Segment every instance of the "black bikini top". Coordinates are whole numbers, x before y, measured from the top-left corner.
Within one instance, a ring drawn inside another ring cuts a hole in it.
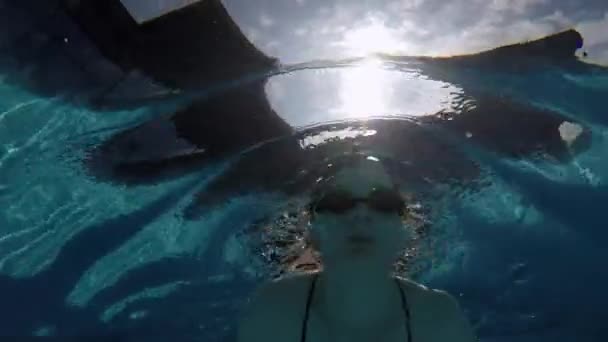
[[[400,293],[402,305],[405,315],[406,320],[407,342],[412,342],[411,332],[410,325],[410,314],[407,299],[403,290],[399,283],[399,279],[395,279]],[[309,292],[306,307],[305,315],[302,327],[301,342],[306,342],[306,337],[307,325],[311,300],[314,292],[316,281],[318,277],[318,273],[314,275]]]

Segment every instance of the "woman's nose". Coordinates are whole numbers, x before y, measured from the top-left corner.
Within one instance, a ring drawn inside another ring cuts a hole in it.
[[[371,216],[369,210],[364,204],[360,203],[359,203],[353,208],[351,216],[355,222],[370,222],[371,220]]]

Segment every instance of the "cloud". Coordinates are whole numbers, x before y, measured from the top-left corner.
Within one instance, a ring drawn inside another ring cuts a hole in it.
[[[596,20],[589,20],[578,23],[576,27],[581,33],[585,39],[585,45],[590,47],[602,44],[608,42],[608,11],[604,13],[604,17],[600,19]]]
[[[602,18],[594,20],[588,20],[580,22],[575,25],[576,29],[584,36],[584,50],[589,53],[588,61],[591,62],[603,65],[608,66],[608,10]]]
[[[259,20],[261,26],[265,28],[267,28],[271,27],[275,24],[275,20],[266,14],[264,14],[264,13],[260,15]]]
[[[300,27],[302,28],[297,28],[294,32],[295,35],[298,36],[304,36],[308,33],[308,29],[306,28]]]
[[[244,2],[233,0],[223,0],[234,5],[229,9],[238,24],[242,22],[262,33],[251,40],[264,51],[267,42],[274,41],[272,52],[285,63],[294,63],[320,59],[337,59],[376,49],[384,52],[408,55],[447,55],[473,53],[503,45],[534,39],[574,27],[580,30],[585,39],[585,47],[595,56],[608,56],[608,3],[601,1],[582,7],[565,0],[382,0],[360,2],[337,0],[329,3],[321,0],[307,0],[301,3],[264,0],[253,2]],[[255,24],[250,21],[251,14],[261,11],[268,17]],[[271,25],[273,30],[261,30]],[[367,46],[361,41],[368,41]]]
[[[499,46],[535,39],[567,29],[572,26],[572,22],[558,11],[549,15],[543,17],[531,19],[527,18],[521,18],[508,22],[504,22],[498,25],[490,21],[481,21],[474,25],[468,27],[464,27],[461,31],[442,36],[435,35],[431,40],[427,42],[422,54],[441,55],[445,55],[464,54],[489,49]]]
[[[510,11],[521,14],[525,13],[529,9],[541,5],[545,5],[549,3],[549,0],[492,0],[488,2],[491,9],[497,11]]]

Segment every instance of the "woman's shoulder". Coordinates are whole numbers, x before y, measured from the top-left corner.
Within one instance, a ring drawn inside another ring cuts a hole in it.
[[[280,278],[271,280],[263,284],[257,289],[256,294],[261,301],[268,303],[273,302],[277,305],[282,306],[292,303],[295,295],[306,293],[310,287],[313,278],[317,276],[320,272],[309,272],[305,273],[301,273],[285,275]],[[414,305],[418,304],[438,306],[452,305],[457,301],[454,297],[443,290],[433,289],[409,279],[401,277],[395,277],[407,296],[412,301]]]
[[[275,279],[266,283],[265,285],[268,291],[277,292],[278,294],[282,294],[291,295],[291,298],[293,298],[293,294],[300,292],[305,289],[309,287],[314,277],[315,277],[320,273],[317,271],[315,272],[306,272],[290,274],[285,275],[280,278]]]
[[[310,284],[311,280],[315,276],[316,272],[314,273],[302,273],[285,275],[280,278],[268,281],[259,286],[254,293],[252,300],[261,303],[265,303],[267,306],[276,308],[280,307],[284,308],[291,303],[295,303],[294,298],[298,293],[305,293]]]
[[[268,281],[259,286],[252,295],[242,314],[239,331],[239,341],[286,340],[292,339],[292,335],[298,331],[302,312],[302,301],[297,298],[302,297],[301,293],[305,293],[306,283],[310,282],[311,274],[295,274]]]
[[[411,305],[417,312],[422,313],[422,317],[427,316],[432,319],[439,313],[452,313],[460,311],[459,310],[458,300],[446,291],[430,288],[421,284],[405,278],[397,277],[408,298]]]
[[[296,286],[299,284],[306,283],[306,282],[310,283],[314,277],[318,276],[322,271],[314,270],[316,271],[309,271],[305,272],[303,271],[283,274],[281,277],[274,279],[267,283],[276,284],[273,286]]]
[[[422,330],[423,336],[434,336],[428,340],[474,341],[474,334],[456,298],[451,295],[446,291],[429,288],[423,285],[410,280],[398,277],[400,284],[409,295],[414,318],[417,324],[417,329]]]
[[[263,286],[266,291],[273,293],[284,293],[293,294],[293,291],[301,290],[303,287],[308,288],[312,282],[313,278],[319,275],[319,270],[314,272],[305,272],[285,275],[280,278],[274,279],[265,283]],[[434,289],[428,287],[420,283],[414,281],[407,278],[396,276],[395,278],[406,293],[416,297],[435,298],[439,298],[452,297],[448,293],[442,290]]]
[[[399,283],[406,293],[416,298],[427,300],[436,300],[440,301],[445,300],[450,300],[454,298],[451,295],[445,291],[436,289],[430,288],[424,285],[403,277],[395,277],[399,282]]]

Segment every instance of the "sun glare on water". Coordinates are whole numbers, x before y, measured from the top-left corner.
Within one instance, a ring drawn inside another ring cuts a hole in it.
[[[350,117],[361,118],[373,115],[384,115],[391,114],[392,110],[391,106],[394,89],[393,85],[395,78],[383,66],[383,62],[372,55],[379,53],[395,53],[401,49],[401,44],[394,33],[380,21],[374,21],[366,25],[346,32],[338,45],[343,48],[347,56],[362,56],[366,57],[360,64],[342,75],[340,82],[339,100],[340,106],[334,110]]]
[[[388,73],[390,72],[383,68],[382,61],[371,58],[364,61],[341,75],[338,96],[340,106],[333,111],[354,118],[361,118],[376,115],[386,115],[391,114],[390,104],[394,92],[393,85],[393,80]]]

